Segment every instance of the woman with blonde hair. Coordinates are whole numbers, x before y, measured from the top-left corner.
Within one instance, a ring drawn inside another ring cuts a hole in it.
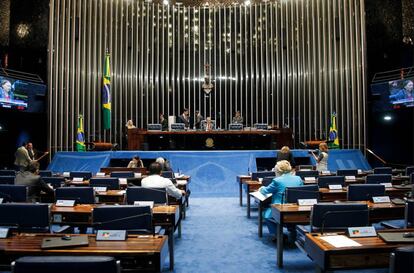
[[[327,143],[323,142],[319,144],[319,153],[317,157],[312,151],[312,154],[317,162],[317,170],[321,172],[322,171],[327,171],[328,169],[328,151],[329,151]]]
[[[288,146],[284,146],[277,152],[276,161],[277,162],[278,162],[282,160],[287,160],[290,164],[291,166],[295,166],[295,164],[292,152],[291,152],[289,147]],[[275,168],[276,170],[276,167]]]

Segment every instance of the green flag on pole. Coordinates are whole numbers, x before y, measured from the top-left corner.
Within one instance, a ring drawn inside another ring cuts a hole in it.
[[[336,117],[337,117],[335,112],[331,114],[331,118],[329,134],[328,142],[329,144],[329,148],[334,149],[338,149],[339,147],[339,140],[337,126]]]
[[[102,95],[103,117],[103,128],[104,130],[112,128],[111,127],[111,104],[110,83],[110,55],[106,53],[105,62],[105,63],[103,75],[103,84]]]
[[[86,151],[86,150],[83,126],[83,116],[81,115],[79,115],[78,120],[77,132],[76,145],[76,150],[79,151]]]

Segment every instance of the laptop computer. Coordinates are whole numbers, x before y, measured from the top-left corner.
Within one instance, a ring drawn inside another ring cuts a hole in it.
[[[44,238],[41,245],[41,249],[46,249],[61,248],[77,246],[87,246],[89,245],[88,236],[84,235],[80,235],[82,236],[76,236],[66,237],[68,236],[60,237],[54,237]]]

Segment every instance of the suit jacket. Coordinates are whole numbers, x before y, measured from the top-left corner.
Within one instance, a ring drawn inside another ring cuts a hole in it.
[[[18,185],[23,185],[28,187],[28,200],[31,201],[37,201],[40,196],[40,192],[43,191],[47,193],[48,194],[53,194],[54,191],[42,180],[40,176],[32,173],[28,171],[21,171],[16,174],[15,184]]]
[[[16,166],[25,168],[29,165],[32,160],[30,157],[28,150],[24,146],[20,146],[15,153],[15,161],[14,163]]]
[[[185,127],[189,127],[190,123],[189,125],[189,118],[184,117],[186,116],[180,115],[177,120],[178,123],[184,123],[185,125]]]

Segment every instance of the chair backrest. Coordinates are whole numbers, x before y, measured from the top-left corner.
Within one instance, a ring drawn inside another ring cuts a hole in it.
[[[159,204],[166,204],[168,199],[167,198],[166,188],[152,188],[138,187],[132,186],[134,187],[128,187],[126,190],[126,199],[127,204],[132,204],[136,201],[154,201],[154,203]]]
[[[405,228],[407,228],[414,227],[414,199],[409,199],[406,201],[405,210]]]
[[[374,174],[391,174],[392,176],[392,168],[390,167],[376,167],[378,168],[374,168]]]
[[[42,177],[42,179],[45,183],[49,184],[55,189],[63,186],[65,182],[65,178],[63,177]]]
[[[14,184],[15,180],[15,176],[0,176],[0,184]]]
[[[173,172],[171,171],[162,171],[161,176],[165,178],[171,179],[175,177]]]
[[[57,188],[55,191],[55,196],[56,200],[76,200],[76,203],[83,204],[91,204],[95,203],[95,196],[93,188],[89,187],[63,187],[61,188]]]
[[[14,170],[0,170],[0,176],[16,176],[16,171]]]
[[[48,170],[40,170],[39,173],[40,176],[43,177],[52,177],[53,175],[52,171]]]
[[[86,180],[91,178],[92,176],[92,172],[86,171],[71,171],[70,174],[70,178],[73,179],[75,177],[81,177],[85,180],[86,178]]]
[[[411,184],[414,184],[414,172],[410,174],[410,179],[409,179]]]
[[[358,174],[358,170],[356,169],[338,169],[337,171],[337,175],[340,176],[357,176]]]
[[[407,168],[406,166],[405,174],[406,176],[410,176],[414,171],[414,166],[408,166]]]
[[[134,172],[130,171],[120,171],[116,172],[111,172],[110,176],[116,178],[133,178],[134,176]]]
[[[320,195],[319,193],[319,189],[318,185],[303,185],[305,186],[295,187],[287,187],[285,190],[285,202],[283,203],[297,203],[299,198],[300,199],[315,199],[319,200]]]
[[[387,183],[391,183],[392,181],[392,175],[390,174],[372,174],[366,176],[366,184],[374,184]]]
[[[310,170],[315,170],[316,168],[315,166],[311,165],[297,165],[296,168],[298,170],[305,170],[303,171]]]
[[[104,229],[113,230],[128,230],[129,232],[142,233],[153,233],[152,218],[152,214],[150,206],[142,206],[144,207],[136,206],[123,205],[121,206],[102,206],[98,207],[93,210],[93,220],[94,226],[96,230]]]
[[[412,245],[408,246],[400,247],[394,250],[390,255],[390,262],[389,273],[403,273],[414,272],[414,246]]]
[[[315,178],[319,177],[319,172],[316,170],[307,171],[303,171],[299,170],[301,171],[296,171],[296,175],[300,177],[302,178],[300,179],[304,179],[306,177],[315,177]]]
[[[371,200],[373,196],[384,196],[385,194],[385,187],[384,185],[376,184],[356,184],[354,185],[349,185],[348,188],[347,197],[349,201],[366,201]]]
[[[268,177],[264,177],[262,181],[262,186],[267,186],[271,184],[273,180],[276,176],[266,176]]]
[[[28,256],[19,258],[12,263],[12,272],[15,273],[57,273],[55,272],[64,273],[83,272],[94,273],[120,273],[120,262],[116,261],[114,257],[98,256]]]
[[[253,172],[252,175],[252,180],[257,180],[258,178],[262,178],[270,176],[275,176],[275,172],[273,171],[264,171],[262,172]]]
[[[311,231],[320,228],[322,233],[326,229],[345,229],[348,227],[356,227],[367,226],[369,223],[369,213],[368,208],[366,204],[344,204],[322,203],[318,203],[313,206],[311,213]]]
[[[318,179],[318,183],[319,187],[326,188],[330,187],[328,186],[331,185],[341,185],[342,187],[345,186],[345,177],[343,176],[320,176]]]
[[[2,201],[7,202],[27,202],[27,187],[23,185],[9,185],[3,184],[5,185],[0,185],[0,198],[1,198],[5,199]]]
[[[114,178],[110,177],[112,178],[91,178],[89,182],[89,186],[92,187],[107,187],[108,190],[119,190],[120,188],[120,186],[119,179],[115,177]]]
[[[16,203],[5,203],[0,205],[0,226],[14,226],[20,230],[41,231],[49,231],[49,205],[47,204]]]

